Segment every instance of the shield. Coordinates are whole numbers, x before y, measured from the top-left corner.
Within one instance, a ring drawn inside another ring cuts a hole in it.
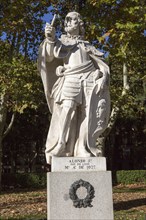
[[[97,152],[98,150],[96,146],[96,141],[99,136],[103,133],[107,126],[109,120],[110,114],[110,103],[109,84],[109,69],[107,65],[101,60],[98,58],[94,56],[92,56],[92,59],[94,59],[94,63],[97,63],[97,65],[102,72],[103,74],[103,82],[102,79],[97,80],[96,84],[92,92],[92,93],[89,106],[88,121],[88,136],[87,140],[88,142],[88,146],[92,153],[96,156],[97,156]]]

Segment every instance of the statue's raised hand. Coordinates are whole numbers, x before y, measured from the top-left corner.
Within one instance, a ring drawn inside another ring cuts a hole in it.
[[[45,37],[52,41],[56,40],[55,39],[55,29],[51,24],[47,23],[46,22],[45,31]]]

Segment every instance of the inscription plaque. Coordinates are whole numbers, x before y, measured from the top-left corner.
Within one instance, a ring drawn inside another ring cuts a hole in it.
[[[67,172],[80,171],[105,171],[106,169],[106,161],[104,157],[95,157],[83,158],[65,157],[53,157],[52,160],[52,172],[58,172],[63,171]]]

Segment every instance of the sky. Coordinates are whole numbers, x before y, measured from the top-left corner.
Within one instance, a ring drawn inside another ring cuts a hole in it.
[[[53,17],[52,13],[50,11],[49,13],[44,15],[43,17],[43,21],[50,23]]]

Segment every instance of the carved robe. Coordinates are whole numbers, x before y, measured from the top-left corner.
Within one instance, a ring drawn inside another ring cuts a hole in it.
[[[78,154],[78,150],[83,144],[93,155],[97,156],[96,140],[106,128],[109,119],[110,109],[109,82],[109,69],[107,65],[101,57],[103,54],[95,49],[89,42],[78,39],[75,44],[67,45],[65,44],[66,36],[64,36],[53,45],[53,57],[51,62],[48,62],[49,57],[46,48],[48,43],[51,43],[46,39],[44,40],[40,47],[39,53],[38,66],[43,83],[46,97],[49,108],[52,114],[52,117],[48,134],[46,144],[46,158],[48,163],[50,163],[51,152],[57,144],[59,136],[58,122],[61,114],[63,100],[68,99],[73,99],[77,103],[77,107],[72,116],[71,122],[66,139],[66,152],[69,152],[71,156],[81,156]],[[80,50],[89,55],[90,59],[82,64],[71,69],[64,68],[64,59],[78,44]],[[100,77],[97,76],[98,72],[102,73]]]

